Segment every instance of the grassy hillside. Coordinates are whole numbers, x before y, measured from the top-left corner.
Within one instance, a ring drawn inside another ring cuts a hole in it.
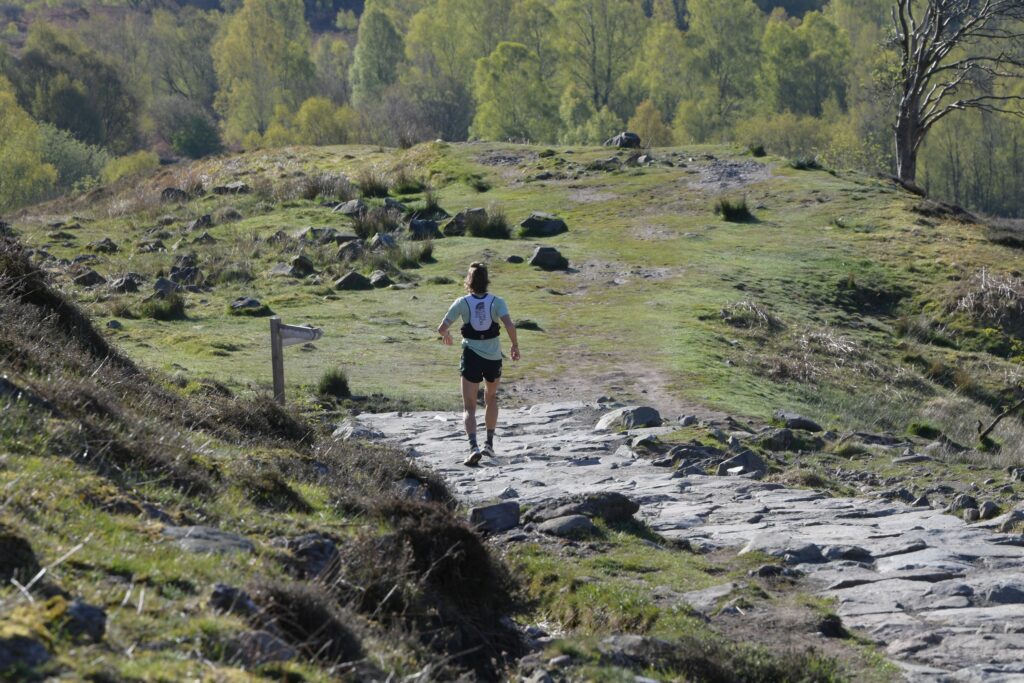
[[[843,490],[839,469],[871,471],[886,482],[983,481],[978,493],[1000,502],[1020,495],[1002,470],[1022,463],[1024,427],[1016,417],[1004,421],[981,451],[975,428],[1020,394],[1024,287],[1018,228],[968,223],[881,180],[717,148],[658,149],[649,165],[630,166],[626,151],[432,143],[401,151],[362,147],[261,151],[180,166],[4,217],[28,252],[5,240],[0,261],[0,356],[5,377],[0,387],[0,578],[27,583],[44,565],[48,572],[25,595],[11,583],[0,589],[0,642],[37,642],[40,674],[69,672],[99,680],[244,677],[243,667],[273,679],[375,678],[389,671],[426,680],[501,676],[520,646],[502,616],[573,624],[582,641],[558,644],[597,667],[585,676],[604,681],[590,638],[625,629],[689,638],[704,658],[724,657],[720,639],[687,615],[652,613],[643,596],[653,583],[699,588],[750,568],[731,557],[700,557],[665,546],[642,529],[609,529],[607,543],[573,561],[608,590],[575,593],[576,573],[555,571],[565,559],[548,547],[521,547],[508,556],[515,578],[460,521],[445,487],[392,451],[336,443],[325,435],[349,410],[455,406],[457,353],[438,344],[434,330],[472,259],[491,263],[494,290],[508,300],[520,328],[523,362],[506,365],[507,402],[607,396],[658,405],[670,416],[713,407],[744,419],[767,422],[778,407],[800,411],[838,430],[910,432],[938,441],[935,460],[903,470],[853,437],[824,454],[786,456],[788,483]],[[404,216],[383,214],[384,196],[366,198],[375,220],[354,221],[333,209],[382,183],[410,214],[484,207],[500,229],[503,215],[514,238],[452,237],[398,245],[345,263],[335,241],[315,245],[307,227],[364,232]],[[325,328],[323,340],[285,350],[291,413],[269,402],[268,313]],[[196,525],[241,535],[240,549],[223,555],[191,554],[173,529]],[[100,643],[75,636],[75,598],[107,610],[107,635]],[[570,230],[555,237],[518,239],[516,226],[534,210],[560,215]],[[342,292],[331,284],[350,270],[386,270],[396,287]],[[154,298],[155,281],[190,265],[201,271],[191,292]],[[537,245],[558,247],[571,265],[548,272],[506,257],[530,255]],[[319,378],[338,367],[347,374],[355,398],[317,397]],[[829,607],[788,590],[769,598],[806,620]],[[855,642],[830,653],[852,670],[886,675]],[[269,273],[300,254],[310,258],[316,273],[299,278]],[[741,646],[727,650],[737,669],[778,661]],[[265,305],[253,315],[232,315],[229,303],[246,295]],[[299,654],[285,663],[262,662],[268,642]],[[640,555],[656,558],[656,572],[643,579],[629,572]],[[829,662],[807,655],[820,680],[841,680]],[[140,283],[138,292],[117,293],[110,284],[127,275]],[[665,440],[709,439],[702,427],[689,427]],[[409,501],[407,488],[418,481],[434,502]],[[315,605],[327,632],[297,616]],[[249,598],[225,599],[215,584],[242,588]],[[736,222],[722,215],[743,202],[752,215]],[[89,286],[79,278],[92,268],[107,281]],[[183,202],[161,198],[168,187],[183,191]]]
[[[607,171],[586,169],[611,153],[602,149],[550,150],[520,146],[433,143],[402,151],[354,147],[263,151],[176,168],[74,200],[62,200],[24,213],[13,221],[23,240],[53,256],[42,264],[59,275],[71,296],[100,320],[117,319],[123,328],[106,333],[134,359],[192,382],[209,378],[235,389],[265,389],[270,379],[265,319],[228,315],[228,304],[238,296],[255,296],[289,323],[310,323],[326,329],[315,350],[290,349],[286,365],[291,387],[313,386],[327,366],[344,367],[357,394],[379,393],[432,405],[452,405],[455,353],[436,344],[433,329],[455,296],[468,261],[482,259],[491,263],[495,291],[508,298],[515,318],[533,320],[542,330],[521,332],[524,361],[506,372],[510,391],[523,402],[537,396],[582,395],[654,400],[683,411],[691,402],[763,419],[780,406],[801,410],[837,426],[904,431],[912,421],[930,420],[956,440],[971,441],[976,422],[1020,392],[1021,251],[994,243],[987,227],[914,213],[920,200],[877,178],[819,170],[798,170],[781,158],[754,159],[728,149],[657,149],[653,166]],[[353,266],[367,274],[382,264],[403,287],[355,293],[335,291],[331,284],[351,267],[336,258],[337,245],[315,246],[291,237],[310,225],[352,233],[353,221],[332,211],[335,202],[359,194],[358,177],[371,174],[406,180],[394,195],[411,210],[423,207],[424,193],[401,194],[423,181],[448,213],[477,206],[500,211],[514,225],[536,210],[564,217],[570,232],[552,238],[502,240],[462,237],[434,240],[431,260],[416,267],[395,268],[399,256],[366,258]],[[185,296],[185,319],[166,322],[146,318],[141,300],[183,255],[192,255],[211,290]],[[130,271],[144,276],[141,294],[116,295],[105,287],[71,286],[66,261],[82,255],[109,281]],[[504,260],[513,254],[527,257],[539,243],[558,247],[570,261],[569,271],[548,272]],[[268,276],[271,267],[301,253],[311,257],[319,275],[300,279]],[[745,200],[754,217],[746,222],[725,222],[713,209],[720,197]],[[243,195],[213,195],[212,187],[241,179],[254,191]],[[164,187],[183,187],[193,194],[185,204],[160,203]],[[86,245],[110,237],[120,249],[114,254],[94,253]],[[159,238],[168,251],[141,254],[139,243]],[[213,226],[188,231],[190,221],[210,215]],[[996,433],[1011,445],[1014,432]],[[195,243],[206,232],[212,244]]]

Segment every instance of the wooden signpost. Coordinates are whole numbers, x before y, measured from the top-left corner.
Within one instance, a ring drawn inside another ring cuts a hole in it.
[[[278,316],[270,317],[272,370],[273,374],[274,397],[277,402],[283,405],[285,401],[283,347],[320,340],[324,332],[319,328],[304,326],[296,326],[283,324]]]

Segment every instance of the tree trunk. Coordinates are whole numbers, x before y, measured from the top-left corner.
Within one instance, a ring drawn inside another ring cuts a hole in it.
[[[895,140],[897,156],[897,176],[901,182],[907,185],[915,185],[916,181],[918,149],[917,144],[918,133],[917,126],[908,118],[901,116],[895,131]]]

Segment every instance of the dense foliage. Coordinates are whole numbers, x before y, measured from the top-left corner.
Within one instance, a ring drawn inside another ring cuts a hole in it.
[[[73,164],[25,149],[54,149],[53,133],[42,133],[48,144],[18,148],[22,159],[57,168],[59,181],[37,172],[31,191],[8,194],[0,209],[66,189],[101,170],[106,160],[84,161],[85,149],[116,157],[138,149],[195,158],[230,148],[359,142],[404,146],[428,139],[484,139],[594,145],[629,126],[649,145],[732,142],[788,157],[816,157],[827,165],[886,171],[893,170],[894,85],[898,70],[889,0],[370,0],[235,0],[176,8],[101,2],[73,21],[52,22],[42,3],[24,1],[4,10],[12,20],[4,35],[9,48],[0,48],[0,69],[11,83],[19,109],[88,147],[75,151]],[[1022,121],[981,112],[949,118],[936,127],[921,151],[919,181],[945,198],[996,213],[1018,216],[1024,209],[1024,169],[1018,152],[1024,133]],[[1021,95],[1021,85],[992,78],[985,86],[995,95]]]

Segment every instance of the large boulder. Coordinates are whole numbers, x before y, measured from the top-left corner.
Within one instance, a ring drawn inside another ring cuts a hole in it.
[[[624,131],[620,133],[604,142],[604,146],[608,146],[632,149],[637,149],[641,147],[641,139],[639,135],[633,132]]]
[[[335,289],[342,290],[365,290],[372,289],[373,285],[368,278],[357,272],[351,271],[334,282]]]
[[[427,219],[412,219],[408,226],[409,238],[413,240],[423,240],[434,239],[443,237],[436,221]]]
[[[378,233],[370,240],[369,247],[371,251],[376,251],[390,249],[397,247],[397,241],[393,235],[386,233]]]
[[[364,250],[362,243],[357,240],[352,241],[348,241],[340,247],[337,253],[337,259],[343,262],[352,261],[358,259],[362,254]]]
[[[799,414],[782,410],[777,410],[774,414],[775,420],[786,428],[791,429],[802,430],[815,433],[822,432],[823,428],[816,422]]]
[[[369,209],[368,205],[361,199],[354,199],[336,206],[333,212],[352,217],[356,217],[364,215]]]
[[[298,240],[312,244],[324,245],[337,241],[338,236],[338,232],[335,228],[329,227],[316,227],[310,226],[295,233],[293,237]]]
[[[501,503],[470,508],[469,519],[471,525],[484,531],[501,532],[514,528],[519,525],[520,505],[514,501],[507,501]]]
[[[143,280],[141,275],[134,273],[129,273],[121,277],[117,278],[110,282],[109,286],[110,290],[119,293],[133,293],[138,291]]]
[[[539,530],[544,533],[560,537],[565,537],[569,538],[573,537],[590,535],[595,534],[597,530],[592,521],[587,517],[583,515],[568,515],[547,520],[539,525]]]
[[[525,220],[520,225],[521,230],[520,233],[522,237],[551,237],[568,231],[568,227],[563,219],[550,214],[539,212],[534,212]]]
[[[108,281],[104,277],[94,270],[89,269],[74,278],[73,282],[78,285],[84,287],[91,287],[106,283]]]
[[[375,288],[384,288],[394,284],[390,277],[383,270],[375,270],[370,276],[370,283]]]
[[[608,430],[619,431],[645,427],[654,427],[661,426],[662,420],[659,412],[655,408],[644,406],[629,406],[616,409],[604,415],[595,426],[595,430],[600,431]]]
[[[639,504],[619,492],[594,492],[546,502],[531,509],[525,517],[530,521],[539,522],[576,515],[581,515],[591,518],[598,518],[610,523],[617,523],[630,521],[635,513],[639,511]]]
[[[730,475],[759,474],[763,474],[767,469],[767,465],[763,459],[757,454],[750,450],[746,450],[720,463],[717,470],[717,475],[722,476]]]
[[[119,251],[119,247],[110,237],[106,237],[98,241],[89,244],[88,247],[94,251],[101,253],[115,253]]]
[[[482,223],[488,221],[488,215],[484,208],[477,207],[462,210],[456,214],[441,227],[443,235],[448,237],[455,236],[464,236],[466,233],[467,223],[474,222]]]
[[[568,268],[569,262],[558,250],[552,247],[541,246],[536,248],[529,261],[530,265],[536,266],[545,270],[562,270]]]
[[[314,264],[309,257],[300,254],[295,256],[290,259],[290,263],[292,270],[296,273],[298,277],[305,277],[316,273]]]

